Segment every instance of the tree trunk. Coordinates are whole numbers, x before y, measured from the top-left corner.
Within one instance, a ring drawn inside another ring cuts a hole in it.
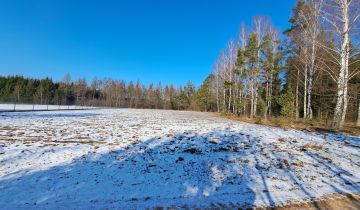
[[[303,104],[304,108],[303,106],[304,111],[303,118],[306,119],[307,119],[307,79],[308,81],[307,74],[307,64],[305,64],[304,73],[304,100]]]
[[[14,102],[13,111],[17,110],[16,109],[16,102],[17,104],[16,99],[16,95],[14,98]]]
[[[316,24],[314,28],[314,25],[312,30],[311,45],[311,53],[309,73],[307,95],[308,98],[307,103],[307,118],[311,120],[312,120],[313,116],[313,114],[311,106],[313,83],[314,76],[315,72],[315,66],[316,52],[317,36],[317,26]]]
[[[341,117],[340,125],[339,129],[340,128],[342,129],[344,125],[346,117],[347,110],[348,104],[348,86],[347,82],[348,80],[348,76],[346,72],[345,81],[346,81],[344,85],[344,93],[343,97],[344,103],[343,103],[344,105]]]
[[[231,68],[229,73],[230,77],[230,81],[229,79],[230,83],[229,91],[228,106],[228,111],[231,111],[231,107],[232,93],[232,81],[233,83],[232,78],[232,72]]]
[[[228,111],[231,111],[231,105],[232,93],[232,89],[230,85],[229,92],[228,105]]]
[[[20,86],[17,91],[17,101],[20,102]]]
[[[273,75],[271,72],[270,80],[269,95],[269,100],[268,115],[271,116],[272,114],[272,104],[273,88]]]
[[[246,99],[247,95],[245,95],[244,98],[243,113],[245,116],[246,114],[246,103],[247,103]]]
[[[245,93],[244,91],[243,98],[243,102],[244,100],[243,107],[243,114],[246,115],[246,111],[247,99],[247,90],[246,92],[247,86],[247,82],[245,82],[244,89]]]
[[[232,108],[232,112],[235,113],[236,113],[235,109],[236,103],[236,99],[238,96],[238,91],[236,85],[234,88],[234,93],[232,101],[233,104]]]
[[[223,107],[224,111],[223,109],[224,112],[226,108],[226,90],[224,87],[223,94]]]
[[[95,102],[95,97],[96,91],[95,87],[93,92],[92,99],[92,106],[94,106]]]
[[[360,100],[359,98],[358,109],[358,114],[356,126],[360,127]]]
[[[342,79],[339,78],[338,83],[337,100],[334,115],[332,124],[332,128],[336,129],[340,129],[343,127],[343,123],[342,120],[345,113],[344,114],[345,108],[345,98],[348,99],[345,96],[345,88],[346,90],[345,85],[346,87],[343,74],[342,77],[341,75]]]
[[[299,118],[299,68],[297,71],[296,87],[296,99],[295,103],[296,109],[296,120],[300,119]]]
[[[217,89],[216,93],[217,103],[217,112],[220,112],[219,101],[219,77],[217,73],[216,79],[216,83]]]
[[[266,91],[265,96],[266,94],[265,99],[266,106],[264,112],[264,119],[267,120],[267,114],[269,106],[269,85],[268,78],[266,78],[266,86],[265,93]]]
[[[312,120],[312,115],[311,100],[313,84],[313,76],[311,72],[312,71],[310,68],[309,76],[307,92],[307,119]]]
[[[307,103],[307,111],[306,111],[308,115],[307,118],[311,120],[313,118],[311,106],[311,98],[312,94],[313,82],[315,71],[315,60],[316,54],[315,50],[316,40],[316,29],[314,29],[312,39],[311,54],[311,58],[309,72],[309,82],[307,90],[307,98],[308,96]]]
[[[41,105],[43,105],[43,92],[41,87],[40,97],[41,101]]]
[[[256,117],[257,113],[257,108],[258,96],[258,92],[257,85],[256,84],[254,90],[255,90],[254,105],[253,112],[254,110],[254,117]]]
[[[341,44],[340,59],[341,63],[340,70],[338,80],[338,84],[337,99],[334,115],[333,119],[332,128],[337,129],[342,129],[345,121],[348,101],[348,76],[349,54],[349,48],[350,44],[349,37],[349,13],[347,3],[343,2],[341,9],[343,10],[341,15],[343,23],[342,34]]]
[[[250,115],[250,119],[253,119],[254,113],[254,79],[252,75],[251,82],[251,100]]]

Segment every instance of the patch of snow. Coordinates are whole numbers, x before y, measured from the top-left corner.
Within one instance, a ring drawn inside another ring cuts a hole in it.
[[[295,201],[309,200],[337,192],[360,193],[360,137],[331,133],[306,132],[295,130],[285,131],[279,128],[256,125],[220,118],[206,113],[158,110],[110,109],[97,110],[56,111],[25,113],[2,113],[0,117],[0,204],[2,209],[100,209],[107,208],[130,209],[141,209],[159,207],[172,207],[207,208],[216,207],[243,208],[280,205]]]

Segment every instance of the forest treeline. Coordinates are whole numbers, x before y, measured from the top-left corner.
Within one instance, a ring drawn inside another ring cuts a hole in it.
[[[272,25],[270,18],[262,16],[254,17],[251,27],[241,23],[238,34],[234,38],[230,39],[215,61],[212,74],[207,77],[201,86],[196,88],[191,82],[182,87],[175,87],[171,85],[152,84],[145,86],[139,83],[119,81],[110,79],[94,79],[88,84],[84,78],[72,81],[70,75],[66,75],[62,81],[54,82],[48,78],[40,80],[24,78],[20,76],[6,77],[0,77],[0,100],[8,102],[52,104],[120,107],[210,111],[228,113],[259,120],[280,117],[289,121],[311,121],[316,120],[329,122],[328,126],[335,129],[342,128],[346,120],[360,125],[360,65],[359,42],[360,0],[298,0],[293,9],[292,16],[289,21],[291,27],[283,32],[279,32],[277,28]]]
[[[39,79],[24,78],[23,76],[12,76],[0,77],[0,101],[10,103],[44,104],[63,105],[93,106],[102,107],[135,108],[162,109],[185,110],[197,110],[194,99],[197,92],[194,85],[190,82],[184,87],[181,86],[176,88],[172,85],[165,85],[163,88],[160,82],[156,85],[152,84],[145,86],[138,81],[136,82],[131,81],[128,83],[122,80],[102,79],[94,78],[89,85],[85,78],[72,81],[70,74],[66,74],[61,82],[54,82],[51,78]]]

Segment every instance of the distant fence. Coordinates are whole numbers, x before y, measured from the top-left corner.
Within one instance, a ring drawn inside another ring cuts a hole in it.
[[[62,111],[71,110],[82,110],[97,109],[101,109],[98,107],[83,106],[73,105],[51,105],[31,104],[13,104],[7,103],[9,104],[0,104],[0,112],[21,112],[40,111],[59,111],[64,110]]]

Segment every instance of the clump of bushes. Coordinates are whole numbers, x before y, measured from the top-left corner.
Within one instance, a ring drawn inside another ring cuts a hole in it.
[[[287,123],[288,125],[288,120],[287,120],[283,117],[277,117],[279,118],[275,118],[274,122],[275,126],[283,128],[286,128]]]
[[[258,115],[255,119],[255,124],[262,124],[262,118],[259,116]]]

